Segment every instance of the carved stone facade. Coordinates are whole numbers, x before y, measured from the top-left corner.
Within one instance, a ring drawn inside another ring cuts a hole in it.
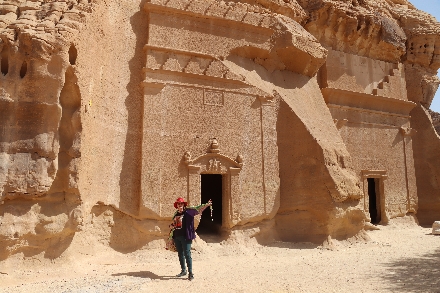
[[[223,213],[223,227],[229,228],[252,221],[272,218],[279,204],[279,179],[277,170],[278,154],[276,143],[275,121],[271,118],[276,116],[278,101],[261,90],[244,82],[244,78],[225,66],[217,55],[217,48],[210,42],[232,44],[235,39],[225,35],[223,31],[229,27],[222,17],[210,13],[209,24],[199,12],[188,8],[190,12],[174,14],[176,7],[153,2],[146,4],[145,10],[150,20],[148,42],[145,46],[146,60],[144,87],[144,125],[141,198],[139,216],[158,219],[168,218],[173,211],[171,203],[176,197],[186,198],[191,205],[201,204],[201,174],[222,174],[224,188],[221,202]],[[256,21],[232,34],[254,34],[254,38],[261,38],[257,33],[260,22]],[[184,33],[172,34],[175,24],[183,25]],[[162,31],[172,31],[164,38]],[[214,41],[211,35],[220,34]]]
[[[417,105],[407,100],[404,67],[399,63],[391,63],[331,50],[328,57],[326,65],[322,67],[320,76],[323,95],[335,121],[338,129],[351,155],[354,168],[361,177],[364,193],[364,210],[369,214],[369,203],[368,184],[375,184],[365,178],[377,178],[377,195],[380,199],[381,223],[387,223],[390,218],[417,212],[417,194],[412,145],[412,136],[415,131],[410,128],[410,111]]]

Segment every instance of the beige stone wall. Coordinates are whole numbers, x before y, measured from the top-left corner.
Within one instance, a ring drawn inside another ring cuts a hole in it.
[[[378,188],[381,198],[381,222],[386,223],[392,218],[404,215],[409,212],[417,212],[417,197],[412,146],[412,133],[409,112],[416,104],[407,101],[404,67],[400,64],[395,64],[336,51],[330,51],[326,64],[321,70],[320,78],[323,93],[335,123],[351,156],[353,167],[357,176],[361,180],[364,196],[362,200],[364,209],[368,216],[368,193],[367,178],[377,178]],[[388,76],[387,72],[393,72],[393,76]],[[377,86],[382,85],[382,90]]]
[[[95,17],[88,19],[74,43],[78,52],[76,71],[78,76],[82,102],[81,107],[83,130],[81,154],[88,159],[81,165],[80,180],[80,190],[87,210],[99,201],[105,204],[112,205],[128,214],[137,215],[139,206],[141,141],[142,137],[143,94],[140,85],[142,78],[142,68],[145,63],[145,55],[142,48],[148,35],[145,33],[148,26],[147,18],[140,9],[139,3],[131,1],[111,1],[96,6],[94,13]]]
[[[380,180],[383,185],[383,193],[382,216],[382,223],[387,223],[389,219],[399,216],[403,216],[408,212],[416,212],[417,204],[412,154],[412,143],[401,129],[409,127],[409,117],[388,115],[384,113],[378,114],[334,107],[330,107],[333,117],[338,120],[347,119],[345,125],[341,127],[339,131],[352,157],[353,167],[363,184],[364,196],[364,210],[368,213],[368,199],[367,180],[366,176],[371,175]],[[377,174],[376,170],[385,171],[384,176]]]
[[[200,191],[193,197],[189,197],[188,191],[189,173],[188,167],[182,159],[185,152],[189,152],[194,159],[209,152],[208,149],[214,137],[218,140],[220,153],[235,160],[239,154],[243,159],[243,167],[239,174],[239,193],[231,199],[234,203],[233,210],[238,214],[233,224],[249,222],[266,217],[266,210],[270,211],[275,208],[273,200],[265,206],[266,201],[263,184],[264,160],[277,161],[276,153],[271,153],[264,157],[262,146],[262,122],[265,118],[262,114],[262,108],[260,100],[257,96],[246,95],[232,91],[225,85],[225,89],[217,89],[198,87],[193,85],[171,86],[165,86],[157,95],[148,95],[152,90],[145,86],[144,125],[142,171],[142,191],[140,213],[140,217],[159,218],[167,218],[171,216],[174,210],[172,204],[177,197],[182,197],[190,200],[191,206],[200,204]],[[229,190],[224,190],[224,197],[228,197]],[[270,123],[266,128],[275,128]],[[214,101],[212,94],[218,95]],[[272,112],[277,109],[272,107]]]

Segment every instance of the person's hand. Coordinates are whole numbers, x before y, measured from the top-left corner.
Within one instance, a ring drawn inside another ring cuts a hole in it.
[[[212,204],[212,200],[210,199],[207,204],[207,205],[211,206]]]

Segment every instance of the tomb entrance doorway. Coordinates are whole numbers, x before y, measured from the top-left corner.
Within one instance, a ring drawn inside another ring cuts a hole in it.
[[[204,211],[197,229],[197,234],[219,234],[221,230],[222,224],[222,218],[223,210],[222,212],[223,200],[223,174],[201,174],[201,203],[207,203],[211,199],[213,203],[213,215],[211,219],[209,207],[206,211]]]
[[[386,170],[362,170],[363,185],[364,193],[364,209],[367,216],[368,214],[371,220],[371,224],[387,224],[389,220],[386,210],[385,186],[385,182],[388,177]]]
[[[380,192],[378,192],[378,179],[376,178],[367,178],[368,189],[369,203],[369,210],[371,221],[372,224],[376,224],[380,223],[381,219],[381,205]]]

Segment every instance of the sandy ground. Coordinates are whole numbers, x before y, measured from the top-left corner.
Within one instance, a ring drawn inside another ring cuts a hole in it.
[[[86,247],[74,257],[64,255],[50,263],[42,263],[39,258],[22,260],[18,256],[0,264],[0,292],[169,292],[173,291],[188,292],[376,292],[440,292],[440,236],[433,236],[429,227],[394,225],[381,226],[381,230],[367,232],[372,241],[348,241],[336,243],[336,249],[331,250],[308,243],[286,243],[276,242],[269,246],[261,246],[252,242],[245,245],[219,243],[206,236],[207,243],[199,243],[193,252],[194,280],[172,277],[180,271],[177,254],[162,250],[143,250],[127,254],[122,254],[103,247],[99,253],[88,255]]]

